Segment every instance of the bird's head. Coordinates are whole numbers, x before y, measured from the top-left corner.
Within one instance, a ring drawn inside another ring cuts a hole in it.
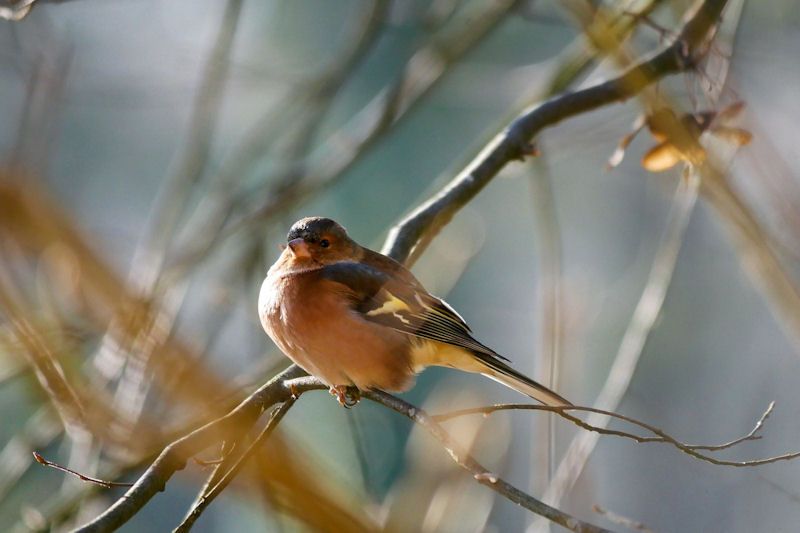
[[[307,217],[296,222],[290,229],[287,236],[287,242],[284,254],[289,254],[293,263],[298,264],[314,264],[322,266],[348,260],[357,260],[360,248],[347,234],[343,227],[329,218],[317,217]]]

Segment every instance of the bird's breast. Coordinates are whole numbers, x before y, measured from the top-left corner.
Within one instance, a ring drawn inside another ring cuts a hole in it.
[[[409,359],[409,340],[406,335],[365,320],[353,308],[344,287],[310,275],[300,283],[291,277],[266,276],[259,298],[259,313],[263,327],[279,348],[292,360],[307,371],[331,385],[355,385],[362,389],[377,388],[392,390],[406,389],[413,374]]]
[[[296,349],[295,342],[293,342],[292,309],[298,307],[291,302],[297,303],[298,296],[295,289],[286,277],[269,274],[265,279],[260,290],[258,305],[259,316],[262,326],[266,332],[284,353],[291,356]]]

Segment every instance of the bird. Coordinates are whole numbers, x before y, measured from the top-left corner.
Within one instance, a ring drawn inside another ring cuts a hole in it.
[[[342,226],[329,217],[305,217],[291,226],[280,256],[269,269],[259,292],[258,311],[263,329],[285,355],[304,370],[324,382],[342,405],[350,407],[359,401],[361,391],[404,392],[412,386],[416,375],[428,366],[442,366],[483,375],[549,406],[571,406],[566,399],[511,367],[509,360],[475,339],[465,320],[445,301],[429,293],[408,269],[394,259],[360,245],[350,237]]]

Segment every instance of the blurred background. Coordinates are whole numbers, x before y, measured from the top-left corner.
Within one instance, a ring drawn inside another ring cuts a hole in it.
[[[597,83],[671,39],[690,1],[570,2],[453,0],[413,1],[76,0],[2,5],[0,26],[0,515],[1,531],[64,530],[86,522],[107,507],[124,489],[101,489],[33,463],[31,451],[92,476],[133,481],[160,449],[182,431],[215,417],[288,364],[262,331],[256,312],[258,288],[293,220],[320,214],[340,221],[356,240],[379,250],[390,226],[452,179],[515,114],[553,94]],[[800,153],[796,148],[800,103],[800,14],[791,0],[731,1],[701,71],[665,79],[654,92],[682,113],[747,103],[735,125],[752,133],[752,143],[739,149],[717,138],[725,181],[742,201],[751,245],[743,244],[726,213],[681,175],[681,165],[657,174],[642,169],[641,156],[656,143],[646,131],[635,138],[618,168],[606,170],[607,161],[644,106],[636,99],[563,122],[538,137],[539,158],[510,165],[455,217],[413,267],[423,283],[458,309],[482,341],[511,358],[518,369],[553,387],[576,404],[592,405],[603,390],[610,407],[653,424],[686,442],[720,443],[747,433],[771,400],[778,403],[760,439],[721,453],[720,457],[745,460],[800,448],[799,308],[790,294],[800,270]],[[472,481],[425,432],[384,408],[364,402],[348,412],[321,391],[304,395],[280,426],[281,457],[297,467],[277,492],[267,453],[248,468],[195,525],[197,531],[284,531],[379,527],[400,531],[542,531],[534,516]],[[641,522],[654,531],[795,531],[800,514],[800,464],[789,462],[748,469],[705,464],[666,446],[601,437],[574,481],[552,502],[574,516],[621,531],[597,506]],[[460,419],[447,425],[486,466],[535,496],[545,495],[559,461],[581,430],[540,413],[523,411]],[[432,368],[404,398],[433,412],[521,399],[492,381]],[[159,532],[177,526],[208,473],[192,463],[122,530]],[[584,37],[585,13],[603,13],[615,52]],[[755,242],[771,248],[787,284],[776,283]],[[336,522],[331,516],[358,516],[353,522]],[[612,367],[620,380],[605,384]]]

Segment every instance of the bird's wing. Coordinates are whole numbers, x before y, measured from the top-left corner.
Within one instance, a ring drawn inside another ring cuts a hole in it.
[[[413,336],[432,340],[462,348],[485,366],[481,369],[456,367],[470,371],[479,372],[492,378],[547,405],[571,405],[568,401],[549,389],[520,373],[504,362],[508,360],[473,338],[470,330],[463,318],[444,301],[429,294],[413,276],[405,270],[405,276],[392,275],[381,269],[365,263],[343,262],[326,266],[322,270],[322,277],[345,287],[352,301],[353,309],[366,320]]]
[[[389,274],[380,269],[364,263],[342,262],[329,265],[322,269],[322,278],[347,286],[353,302],[353,307],[364,319],[404,333],[464,348],[491,366],[495,360],[507,360],[472,337],[470,329],[461,316],[444,301],[430,294],[412,277],[401,278]]]

